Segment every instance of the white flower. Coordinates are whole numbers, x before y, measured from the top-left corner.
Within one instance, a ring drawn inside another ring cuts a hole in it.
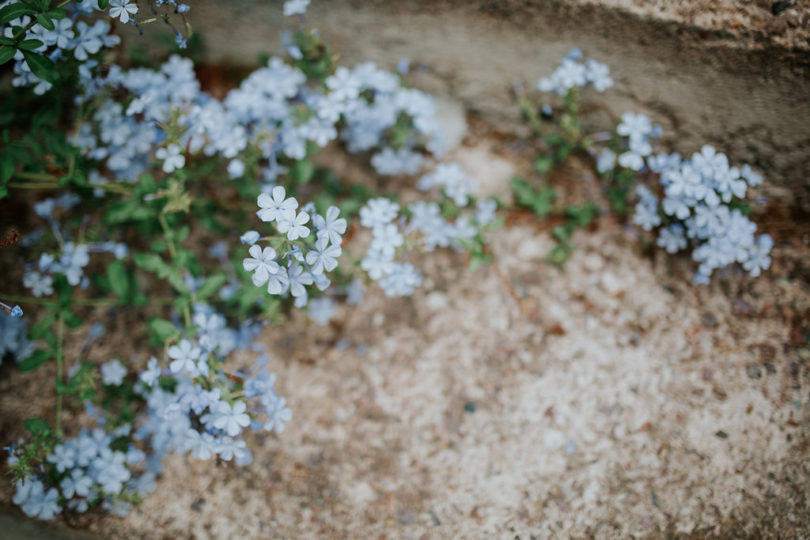
[[[156,153],[156,158],[164,160],[162,169],[166,174],[173,172],[174,170],[182,168],[185,164],[185,156],[181,152],[181,148],[177,145],[173,144],[166,148],[159,148]]]
[[[119,360],[115,359],[101,366],[102,382],[105,385],[117,386],[121,384],[127,373],[126,368]]]
[[[279,232],[287,235],[288,240],[294,241],[300,238],[306,238],[310,233],[310,229],[304,225],[309,222],[310,218],[306,212],[300,212],[292,218],[285,216],[284,219],[277,220],[277,227]]]
[[[338,265],[337,258],[341,255],[342,251],[340,245],[330,245],[328,237],[322,235],[316,242],[315,249],[306,254],[306,262],[311,266],[313,274],[320,274],[331,271]]]
[[[110,3],[109,15],[113,18],[118,18],[123,23],[128,23],[130,19],[130,15],[133,15],[138,12],[138,8],[137,4],[130,4],[130,0],[111,0]]]
[[[169,357],[175,360],[168,366],[172,372],[177,373],[182,371],[186,371],[192,373],[196,373],[197,369],[196,362],[199,359],[202,352],[200,348],[194,347],[189,340],[183,339],[179,344],[169,347],[168,352]]]
[[[328,237],[331,243],[340,247],[342,240],[341,235],[345,233],[347,227],[347,223],[345,219],[339,217],[339,210],[336,206],[331,206],[326,210],[325,219],[319,215],[313,216],[313,222],[318,231],[317,235],[319,239],[324,236]]]
[[[388,224],[396,217],[399,210],[399,206],[385,198],[377,198],[369,200],[360,210],[361,225],[372,229],[378,226]]]
[[[299,202],[294,198],[285,198],[286,194],[284,187],[280,186],[275,186],[272,190],[272,196],[265,193],[260,194],[257,201],[260,208],[257,214],[262,221],[269,222],[282,219],[293,219]]]
[[[270,279],[270,275],[278,273],[279,267],[275,259],[277,255],[274,249],[270,247],[266,247],[262,249],[259,245],[252,245],[249,250],[251,257],[243,259],[243,268],[249,272],[253,272],[252,279],[255,286],[262,286]]]

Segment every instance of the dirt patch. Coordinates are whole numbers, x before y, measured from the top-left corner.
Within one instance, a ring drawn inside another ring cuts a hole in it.
[[[295,417],[284,434],[254,440],[255,463],[242,469],[179,457],[170,458],[156,491],[124,519],[91,515],[73,524],[106,537],[379,538],[658,536],[668,532],[706,536],[748,535],[799,538],[809,534],[810,416],[810,289],[807,282],[810,248],[793,234],[777,235],[773,269],[757,281],[731,271],[707,287],[692,287],[690,261],[640,249],[636,232],[604,219],[594,231],[577,233],[575,253],[562,271],[542,261],[553,243],[542,222],[521,220],[491,235],[496,264],[471,273],[463,253],[430,253],[417,263],[426,274],[425,286],[411,298],[391,300],[372,286],[360,307],[341,306],[329,327],[314,326],[300,313],[263,334],[281,395],[287,396]],[[490,138],[456,150],[454,159],[480,165],[472,173],[498,193],[511,172],[527,166],[509,145]],[[48,373],[8,373],[3,381],[0,408],[8,436],[20,432],[19,388],[34,396]],[[342,178],[363,182],[364,168],[336,160],[333,164]],[[90,360],[105,362],[112,350],[101,347]],[[11,490],[3,484],[1,499],[8,504]],[[250,366],[248,355],[235,360]]]

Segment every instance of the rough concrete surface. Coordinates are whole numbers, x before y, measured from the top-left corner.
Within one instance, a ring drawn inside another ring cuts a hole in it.
[[[810,212],[810,77],[810,5],[807,1],[792,2],[792,9],[773,16],[769,4],[756,1],[656,0],[507,0],[496,2],[480,0],[410,0],[406,2],[334,0],[311,3],[306,23],[318,28],[348,66],[368,59],[392,70],[400,57],[407,57],[422,68],[412,82],[415,86],[460,102],[468,110],[505,131],[526,133],[511,91],[517,80],[531,90],[539,77],[550,74],[571,46],[580,46],[584,53],[610,65],[616,86],[598,98],[618,114],[628,111],[646,112],[663,125],[665,138],[680,152],[690,154],[707,142],[727,151],[735,160],[753,163],[769,177],[774,188],[765,195],[792,202],[804,214]],[[223,10],[221,2],[198,0],[191,20],[207,41],[207,60],[254,66],[259,53],[278,51],[280,29],[294,27],[295,19],[279,17],[280,3],[254,0],[237,0]],[[789,19],[790,39],[780,41],[768,25]]]

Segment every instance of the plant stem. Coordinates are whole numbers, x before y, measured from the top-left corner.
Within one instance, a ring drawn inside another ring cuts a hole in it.
[[[13,182],[8,184],[8,188],[27,189],[58,189],[60,188],[59,184],[55,182],[41,183],[21,183]]]
[[[8,187],[22,189],[60,189],[64,187],[55,181],[45,182],[47,181],[41,181],[37,183],[31,182],[13,182],[8,184]],[[112,183],[105,183],[103,184],[91,184],[86,187],[96,189],[97,188],[106,191],[126,195],[130,194],[131,190],[124,185]],[[45,175],[38,175],[37,173],[20,173],[15,176],[21,179],[29,178],[33,180],[46,180]],[[37,178],[34,176],[39,176],[42,178]]]
[[[176,247],[173,240],[171,236],[171,232],[165,217],[165,214],[161,212],[158,217],[161,226],[163,231],[164,237],[166,240],[170,256],[171,256],[173,260],[176,256]]]
[[[544,131],[542,123],[532,103],[523,93],[517,95],[518,106],[529,121],[531,126],[538,134],[542,136],[544,135]]]
[[[52,307],[57,305],[57,301],[32,297],[17,295],[7,295],[0,292],[0,297],[9,302],[25,305],[39,305]],[[116,298],[87,298],[85,299],[78,299],[72,300],[72,304],[77,306],[86,307],[114,306],[119,304]],[[166,305],[171,304],[172,299],[168,298],[159,298],[150,300],[150,304],[155,305]]]
[[[159,222],[161,226],[173,264],[174,264],[176,257],[176,247],[171,235],[171,231],[165,217],[165,215],[162,211],[158,216]],[[187,302],[183,310],[184,320],[186,327],[191,329],[191,320],[190,309]]]
[[[0,293],[0,298],[2,298],[9,302],[21,304],[42,305],[50,306],[51,305],[56,305],[56,302],[54,301],[32,297],[23,296],[15,295],[7,295]]]
[[[64,322],[64,317],[60,312],[58,319],[56,351],[57,371],[57,381],[61,384],[63,380],[64,361],[63,356]],[[61,436],[61,430],[62,394],[57,390],[56,416],[55,423],[55,432],[57,437]]]
[[[58,177],[54,175],[46,173],[20,172],[16,176],[23,179],[30,180],[38,180],[48,182],[56,182],[58,179]]]

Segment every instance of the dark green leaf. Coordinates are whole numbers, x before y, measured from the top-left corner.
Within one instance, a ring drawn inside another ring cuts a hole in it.
[[[107,271],[107,276],[109,281],[109,285],[112,291],[118,296],[120,300],[125,301],[129,293],[130,285],[128,274],[126,269],[122,261],[116,260],[109,264]]]
[[[17,18],[27,14],[31,15],[36,14],[36,10],[29,6],[19,3],[15,3],[6,6],[0,10],[0,26],[4,26],[11,21]]]
[[[26,372],[34,370],[54,356],[52,350],[44,350],[40,349],[35,351],[32,355],[17,364],[20,371]]]
[[[5,45],[0,49],[0,65],[4,64],[14,57],[16,50],[13,46]]]
[[[54,384],[56,390],[58,394],[73,394],[76,392],[76,388],[74,384],[66,384],[58,380],[56,380]]]
[[[37,20],[39,24],[48,30],[52,31],[56,28],[52,21],[50,16],[44,13],[41,14],[37,15]]]
[[[45,13],[52,19],[60,20],[66,18],[67,14],[65,10],[61,8],[53,8]]]
[[[30,418],[24,421],[25,428],[33,435],[36,436],[41,434],[46,436],[50,434],[51,431],[47,423],[43,419],[37,418]]]
[[[54,63],[43,55],[27,51],[22,51],[25,59],[33,74],[42,79],[51,83],[55,83],[58,79],[58,73]]]
[[[48,333],[52,332],[51,328],[56,319],[56,313],[51,313],[41,320],[30,329],[28,334],[28,338],[35,341],[43,338]]]
[[[70,329],[75,329],[79,327],[83,323],[82,319],[72,312],[68,311],[64,311],[63,315],[65,322]]]
[[[59,305],[63,307],[70,305],[73,288],[68,282],[65,276],[58,273],[54,280],[54,289],[57,293]]]

